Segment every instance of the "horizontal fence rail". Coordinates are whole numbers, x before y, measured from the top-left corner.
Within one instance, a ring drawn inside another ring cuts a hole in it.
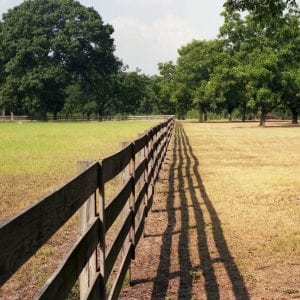
[[[123,149],[118,152],[99,161],[87,162],[82,162],[78,165],[79,174],[61,187],[36,203],[10,219],[0,224],[0,285],[2,285],[79,210],[80,237],[56,271],[48,280],[41,290],[35,295],[35,299],[66,299],[79,277],[80,299],[118,299],[126,275],[130,270],[130,262],[135,256],[135,248],[143,234],[145,226],[145,220],[153,202],[154,189],[175,125],[173,116],[168,119],[143,134],[134,141],[123,145]],[[111,199],[105,200],[105,184],[120,174],[122,178],[120,190]],[[106,241],[108,232],[120,217],[121,221],[108,248]],[[113,280],[109,278],[113,270],[116,275]],[[120,256],[120,264],[116,262]]]
[[[88,117],[86,116],[69,116],[69,117],[62,115],[60,115],[55,118],[52,116],[48,116],[47,119],[49,121],[65,122],[72,121],[72,122],[76,121],[80,122],[81,121],[119,121],[136,120],[134,121],[143,120],[166,120],[173,116],[169,115],[128,115],[106,116],[97,116],[93,115]],[[40,117],[36,115],[37,116],[31,116],[23,115],[25,116],[13,115],[0,115],[0,121],[6,122],[15,121],[35,121],[40,120]]]

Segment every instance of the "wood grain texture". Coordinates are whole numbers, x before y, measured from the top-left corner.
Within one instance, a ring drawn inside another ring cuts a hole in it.
[[[131,255],[132,249],[132,245],[130,244],[127,249],[125,253],[124,257],[122,261],[120,269],[119,269],[117,277],[110,292],[110,294],[108,298],[110,300],[117,300],[121,291],[126,274],[127,271],[130,265],[131,258],[132,254]]]
[[[134,147],[132,143],[128,144],[125,148],[114,154],[110,156],[105,158],[101,161],[103,172],[103,182],[105,183],[107,182],[116,176],[127,166],[131,159],[133,155],[133,147]]]
[[[36,295],[34,299],[51,300],[62,299],[66,299],[70,291],[74,285],[79,275],[93,254],[99,242],[99,235],[100,223],[99,218],[94,218],[94,220],[83,235],[74,246],[70,252],[65,260],[57,270],[48,280],[42,289]]]
[[[135,171],[135,181],[137,182],[140,178],[142,174],[144,174],[145,171],[147,166],[147,158],[146,158],[142,159],[142,160],[137,167]]]
[[[147,134],[144,134],[133,142],[134,146],[134,154],[135,154],[141,150],[141,149],[145,147],[148,141],[148,137]]]
[[[121,227],[121,228],[116,235],[116,236],[109,250],[108,251],[107,256],[105,261],[106,275],[106,282],[111,272],[113,267],[122,247],[124,241],[129,233],[131,227],[132,221],[132,213],[130,212]]]
[[[134,215],[135,217],[138,211],[139,211],[140,207],[143,202],[144,196],[146,195],[147,189],[147,184],[145,181],[139,193],[136,198],[135,207]]]
[[[99,164],[96,162],[89,167],[89,168],[57,190],[50,194],[46,197],[17,215],[0,225],[0,286],[25,262],[67,221],[89,197],[98,188],[98,172]]]
[[[117,194],[110,202],[106,207],[105,210],[105,228],[106,232],[107,232],[121,212],[124,207],[129,200],[129,198],[131,194],[134,181],[133,177],[131,176],[127,181],[127,182]]]

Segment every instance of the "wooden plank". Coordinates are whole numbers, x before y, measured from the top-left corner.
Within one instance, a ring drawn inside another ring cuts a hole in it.
[[[89,289],[87,293],[86,300],[100,300],[101,298],[100,281],[101,276],[99,272],[98,272],[94,281]]]
[[[154,134],[153,133],[153,129],[151,129],[147,132],[148,136],[148,140],[152,139]]]
[[[140,178],[142,174],[144,174],[145,171],[147,166],[147,158],[144,158],[139,164],[136,169],[135,172],[135,182],[137,182]]]
[[[99,174],[99,216],[101,227],[100,226],[99,239],[99,257],[100,279],[99,277],[100,285],[100,299],[106,299],[106,280],[105,282],[106,274],[105,262],[106,252],[106,248],[105,231],[106,233],[105,224],[106,223],[105,216],[105,186],[103,178],[103,168],[101,163],[100,161]]]
[[[132,143],[128,145],[125,148],[114,154],[108,157],[104,158],[101,162],[103,170],[103,182],[105,183],[113,178],[119,174],[126,166],[130,162],[132,155],[133,149],[133,145]]]
[[[78,218],[79,232],[82,236],[88,227],[98,214],[97,215],[96,208],[96,191],[85,202],[80,208],[78,214]],[[95,250],[93,254],[90,258],[89,261],[83,269],[79,277],[80,299],[83,300],[89,288],[96,275],[97,265],[97,261],[96,252]],[[92,161],[77,161],[77,169],[78,173],[79,173],[88,168],[89,165],[93,163]]]
[[[46,197],[0,225],[0,286],[25,262],[67,221],[78,209],[83,203],[98,187],[98,174],[99,164],[96,162],[89,167],[89,168],[57,190],[53,192]]]
[[[141,205],[141,203],[143,203],[144,196],[146,195],[147,189],[147,183],[145,182],[139,193],[136,198],[135,207],[134,217],[136,216],[137,212],[138,212]]]
[[[126,254],[123,259],[121,265],[118,275],[111,290],[111,292],[108,298],[110,300],[117,300],[121,291],[126,274],[130,264],[131,259],[132,245],[130,244],[127,249]]]
[[[106,224],[105,222],[105,227],[106,233],[117,218],[127,202],[131,194],[133,183],[134,185],[134,180],[132,176],[127,180],[127,182],[122,188],[114,197],[106,207],[105,210],[105,218]]]
[[[148,137],[147,138],[147,134],[144,134],[133,142],[134,144],[134,154],[135,154],[140,151],[140,150],[146,146]]]
[[[94,220],[88,228],[84,234],[72,248],[67,257],[61,265],[56,271],[48,280],[42,289],[35,295],[34,299],[51,300],[62,299],[66,299],[68,295],[76,281],[79,275],[93,254],[99,242],[99,235],[100,223],[99,218],[94,218]]]
[[[153,203],[153,199],[154,193],[153,195],[153,190],[152,188],[151,194],[148,199],[147,209],[147,213],[151,210]]]
[[[144,227],[145,220],[146,210],[144,209],[142,216],[142,217],[136,231],[135,236],[136,243],[138,243],[142,235]]]
[[[106,276],[105,280],[107,281],[108,278],[111,272],[113,267],[122,247],[123,243],[125,240],[129,232],[131,227],[132,217],[132,213],[130,212],[121,227],[121,228],[117,234],[107,254],[106,261],[105,259]]]

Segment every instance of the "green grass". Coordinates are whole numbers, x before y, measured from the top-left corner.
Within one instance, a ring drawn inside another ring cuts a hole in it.
[[[97,122],[67,123],[4,123],[0,124],[0,191],[1,195],[0,208],[0,221],[12,215],[46,193],[51,191],[70,177],[76,174],[76,164],[78,160],[92,160],[102,158],[110,154],[119,149],[119,145],[121,141],[129,141],[134,139],[138,133],[142,133],[156,123],[149,121],[105,122],[101,123]]]

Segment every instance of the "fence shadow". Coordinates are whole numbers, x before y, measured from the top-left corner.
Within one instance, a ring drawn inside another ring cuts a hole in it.
[[[185,135],[182,126],[178,124],[178,131],[179,139],[181,140],[180,155],[182,157],[186,160],[185,169],[186,176],[188,184],[188,191],[185,193],[188,193],[193,205],[193,211],[196,223],[197,237],[198,242],[197,243],[198,253],[200,261],[200,268],[204,277],[205,283],[205,290],[207,299],[218,299],[220,298],[218,285],[216,277],[214,272],[213,263],[210,255],[207,236],[205,228],[206,228],[203,212],[201,209],[199,200],[196,194],[192,179],[192,161],[190,156],[187,150],[187,145]],[[189,226],[189,222],[181,225],[185,227]],[[202,187],[201,183],[197,179],[197,185]]]
[[[233,293],[236,299],[243,300],[250,299],[244,280],[230,252],[222,229],[221,222],[215,209],[207,193],[201,176],[199,170],[199,162],[195,154],[194,154],[188,138],[182,126],[178,125],[183,144],[184,154],[187,160],[186,169],[188,175],[192,170],[200,189],[201,195],[210,217],[212,224],[213,238],[222,263],[223,263],[232,285]],[[195,216],[198,228],[199,248],[199,254],[201,261],[201,266],[205,272],[204,274],[206,282],[206,286],[205,287],[208,299],[219,299],[219,295],[217,283],[212,268],[212,261],[209,256],[208,249],[206,249],[207,243],[204,231],[202,213],[192,185],[190,183],[190,192],[193,203],[194,204]]]
[[[232,291],[236,300],[246,300],[250,299],[244,280],[230,252],[222,229],[221,222],[213,205],[207,193],[201,176],[199,170],[199,161],[194,153],[187,136],[181,124],[177,124],[174,140],[172,159],[169,171],[169,189],[167,197],[166,208],[168,223],[167,227],[162,236],[162,243],[156,277],[152,279],[148,279],[144,282],[153,281],[152,300],[162,299],[166,299],[170,280],[179,277],[178,295],[178,299],[193,299],[193,280],[190,272],[197,268],[201,270],[203,275],[206,298],[211,300],[220,299],[220,291],[213,265],[217,262],[222,262],[232,286]],[[219,259],[213,259],[210,254],[204,214],[201,205],[202,203],[207,210],[212,223],[212,228],[213,238],[219,255]],[[200,262],[199,266],[193,266],[191,261],[190,242],[189,230],[196,230],[197,238],[197,249]],[[173,234],[179,234],[178,249],[179,270],[175,273],[171,273],[171,263],[173,258],[171,257],[172,241]],[[176,231],[176,211],[180,211],[181,218],[180,225],[180,229]],[[195,224],[191,227],[190,220],[189,211],[194,214]],[[175,192],[178,192],[180,204],[175,207]],[[179,189],[175,191],[175,183],[178,179],[179,185]],[[201,199],[197,196],[196,189],[200,189]],[[197,183],[193,183],[192,176],[196,179]]]
[[[160,251],[159,263],[157,271],[157,275],[154,280],[152,294],[151,299],[164,299],[167,293],[169,281],[171,276],[170,272],[171,260],[171,256],[172,238],[176,223],[176,219],[174,203],[174,191],[175,173],[176,155],[177,141],[177,137],[175,134],[172,157],[172,162],[169,169],[169,188],[167,197],[166,208],[167,213],[168,223],[167,227],[162,236],[162,245]]]

